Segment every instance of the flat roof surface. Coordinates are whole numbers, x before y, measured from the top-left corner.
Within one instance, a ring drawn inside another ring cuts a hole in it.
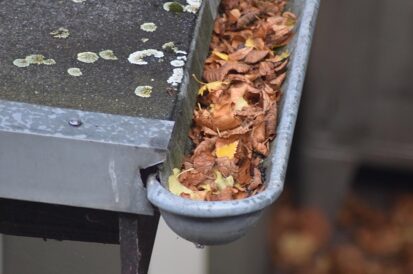
[[[173,41],[180,50],[188,51],[195,25],[196,15],[187,12],[179,13],[164,11],[162,0],[87,0],[81,3],[77,3],[71,0],[15,0],[2,2],[0,6],[0,99],[52,106],[123,115],[160,119],[170,119],[176,96],[168,94],[167,90],[170,85],[166,81],[172,74],[174,67],[169,63],[178,56],[173,52],[161,49],[164,43]],[[127,62],[129,54],[143,49],[155,49],[163,51],[165,55],[163,59],[152,57],[144,58],[150,64],[141,66]],[[94,63],[83,63],[77,60],[77,53],[90,51],[96,53],[108,49],[114,52],[119,60],[105,60],[101,58]],[[33,54],[41,54],[56,61],[55,65],[31,65],[27,67],[18,67],[13,64],[14,60]],[[137,97],[134,93],[136,86],[149,85],[154,88],[150,98]],[[71,34],[66,38],[55,38],[49,33],[61,27],[67,28]],[[152,22],[158,26],[155,32],[146,32],[140,29],[141,23]],[[66,70],[72,67],[80,68],[83,74],[79,77],[70,76]],[[144,43],[143,38],[149,39]]]

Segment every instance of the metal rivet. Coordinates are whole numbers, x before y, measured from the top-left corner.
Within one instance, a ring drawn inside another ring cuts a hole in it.
[[[69,125],[74,127],[78,127],[82,125],[82,124],[81,120],[77,119],[70,119],[68,122]]]

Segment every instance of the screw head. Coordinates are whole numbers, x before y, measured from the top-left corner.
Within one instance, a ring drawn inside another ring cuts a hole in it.
[[[70,119],[68,122],[69,125],[73,127],[80,127],[82,125],[82,121],[78,119]]]

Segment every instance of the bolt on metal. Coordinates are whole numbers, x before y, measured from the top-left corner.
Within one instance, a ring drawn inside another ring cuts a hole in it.
[[[82,121],[78,119],[70,119],[68,122],[69,125],[73,127],[80,127],[82,125]]]

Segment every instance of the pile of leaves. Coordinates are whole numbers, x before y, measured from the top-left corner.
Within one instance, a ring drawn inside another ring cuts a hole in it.
[[[269,154],[269,144],[275,137],[277,114],[277,106],[281,94],[280,87],[285,79],[289,55],[283,48],[292,38],[296,16],[285,10],[286,0],[222,0],[220,13],[215,22],[212,40],[210,46],[211,52],[205,63],[203,78],[198,94],[198,102],[194,111],[193,126],[189,135],[195,147],[191,155],[186,157],[181,169],[174,169],[173,174],[169,179],[169,190],[179,196],[197,200],[216,201],[246,198],[263,190],[261,161]]]
[[[413,194],[404,194],[397,197],[392,205],[387,209],[373,207],[364,200],[354,195],[347,198],[345,205],[339,215],[338,229],[333,232],[331,224],[320,210],[294,207],[289,200],[282,200],[276,210],[271,221],[271,228],[269,236],[271,249],[271,255],[274,266],[286,274],[413,274]]]

